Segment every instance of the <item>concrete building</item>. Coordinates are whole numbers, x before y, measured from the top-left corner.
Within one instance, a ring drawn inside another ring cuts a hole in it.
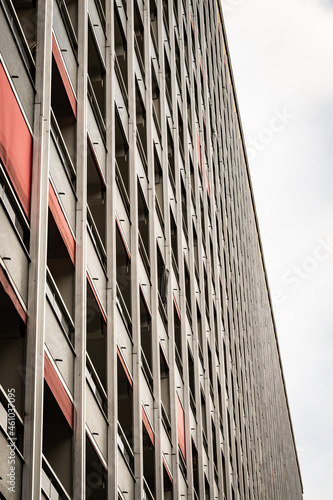
[[[220,4],[213,0],[115,0],[0,0],[0,495],[1,499],[150,500],[154,499],[301,500],[302,486],[280,357],[233,78]]]

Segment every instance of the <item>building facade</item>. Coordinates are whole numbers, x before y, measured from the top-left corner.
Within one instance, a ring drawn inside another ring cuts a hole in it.
[[[148,500],[158,499],[302,500],[302,487],[244,143],[221,8],[216,0],[115,0],[0,0],[0,457],[0,499]]]

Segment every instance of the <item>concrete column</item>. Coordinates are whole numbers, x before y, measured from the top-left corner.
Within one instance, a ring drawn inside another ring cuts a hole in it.
[[[44,356],[46,281],[48,213],[48,198],[50,139],[51,70],[52,64],[52,0],[47,0],[39,3],[37,9],[37,41],[36,64],[36,94],[34,108],[34,140],[33,151],[30,232],[30,253],[31,261],[29,271],[28,309],[29,313],[27,332],[25,386],[24,450],[25,463],[23,469],[22,490],[23,500],[39,499],[41,494],[42,448],[43,410]]]
[[[86,205],[87,201],[87,80],[88,64],[87,57],[88,35],[88,27],[87,10],[88,0],[79,0],[78,5],[78,72],[77,95],[78,101],[77,110],[76,163],[76,193],[77,197],[76,208],[76,244],[75,267],[75,349],[76,355],[74,367],[74,397],[75,419],[73,439],[73,500],[84,500],[86,496],[86,433],[85,429],[86,411],[86,304],[87,282],[86,274],[87,256],[87,231],[86,227],[87,213]]]

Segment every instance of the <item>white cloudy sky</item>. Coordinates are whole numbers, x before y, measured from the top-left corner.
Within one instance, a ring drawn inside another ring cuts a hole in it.
[[[273,297],[275,314],[304,487],[304,500],[329,500],[333,498],[333,285],[333,22],[333,2],[328,0],[222,0],[230,51],[244,131],[249,150],[250,166],[270,286]],[[285,113],[285,123],[273,119],[277,113]]]

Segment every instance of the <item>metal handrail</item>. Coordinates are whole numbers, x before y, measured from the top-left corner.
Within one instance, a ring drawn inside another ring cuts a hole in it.
[[[71,498],[66,491],[64,487],[47,460],[43,454],[42,456],[42,470],[44,471],[45,475],[49,481],[49,486],[54,485],[54,488],[58,494],[58,500],[65,500],[63,499],[71,500]],[[50,498],[48,493],[45,489],[45,485],[43,485],[43,480],[42,483],[42,488],[47,496]],[[52,498],[54,498],[53,495]]]
[[[21,24],[11,0],[0,0],[0,2],[4,10],[9,24],[14,35],[14,38],[16,42],[21,56],[27,69],[32,81],[34,81],[35,63],[32,55],[25,35],[21,26]]]
[[[69,340],[71,344],[73,344],[74,336],[74,329],[75,331],[74,323],[64,301],[60,292],[54,280],[50,271],[47,266],[46,270],[47,274],[46,285],[46,295],[55,314],[61,326]]]
[[[98,254],[98,256],[101,262],[103,269],[106,270],[107,261],[107,257],[105,248],[100,236],[96,225],[90,209],[88,203],[87,204],[87,226],[91,237]]]
[[[102,25],[103,30],[105,33],[106,27],[106,19],[104,10],[102,6],[101,0],[95,0],[96,8],[98,12]]]
[[[107,414],[107,401],[108,397],[106,392],[99,377],[93,364],[87,352],[86,353],[86,366],[87,370],[86,374],[88,382],[94,394],[104,413]]]
[[[127,90],[122,74],[118,59],[118,57],[115,53],[114,61],[115,65],[115,72],[119,82],[120,89],[124,99],[126,107],[128,108],[128,95]]]
[[[144,266],[147,272],[149,278],[150,274],[150,261],[144,244],[139,230],[138,232],[139,252],[142,258]]]
[[[102,114],[95,94],[89,75],[87,75],[88,89],[88,97],[93,110],[94,115],[97,123],[97,125],[101,134],[104,144],[105,146],[106,134],[106,127],[104,119]]]
[[[134,34],[134,42],[135,52],[137,56],[140,69],[142,73],[143,78],[145,78],[145,69],[143,60],[141,55],[140,48],[138,43],[136,34]]]
[[[117,184],[127,213],[128,217],[130,217],[130,201],[128,193],[123,180],[122,175],[117,161],[115,158],[115,175]]]
[[[141,346],[141,360],[143,371],[149,387],[153,395],[153,376],[152,372],[145,355],[143,350]]]
[[[168,170],[169,178],[174,195],[176,195],[176,189],[174,176],[172,171],[170,162],[168,162]]]
[[[120,450],[123,455],[125,460],[133,473],[134,471],[134,453],[128,441],[119,421],[118,422],[118,441],[117,443]]]
[[[143,500],[155,500],[153,495],[149,487],[147,482],[143,476],[144,491],[143,492]]]
[[[148,164],[146,155],[139,132],[137,130],[136,136],[138,149],[143,165],[146,176],[148,176]]]
[[[64,0],[57,0],[58,5],[61,16],[69,39],[76,59],[77,61],[77,52],[78,42],[77,38],[66,4]]]
[[[170,420],[168,416],[162,401],[161,402],[161,410],[162,422],[164,426],[168,436],[171,440],[171,425]]]
[[[75,180],[76,176],[76,171],[68,150],[67,146],[65,142],[61,131],[55,115],[51,107],[51,134],[55,140],[55,144],[61,157],[62,162],[65,167],[68,176],[71,183]]]
[[[123,319],[124,319],[125,325],[130,335],[130,338],[132,338],[132,321],[131,316],[128,310],[119,286],[117,282],[116,288],[117,286],[117,292],[116,301],[118,309]]]
[[[164,217],[162,213],[162,210],[159,203],[157,195],[155,193],[155,206],[158,218],[161,225],[163,232],[165,226]]]

